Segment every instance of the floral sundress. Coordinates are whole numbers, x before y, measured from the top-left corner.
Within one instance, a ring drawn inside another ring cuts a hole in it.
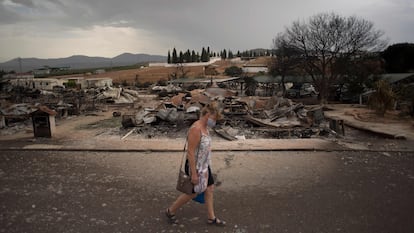
[[[211,163],[211,138],[209,134],[204,134],[202,131],[200,140],[199,147],[195,149],[197,151],[194,151],[196,162],[196,167],[199,179],[199,183],[198,184],[194,186],[194,192],[197,193],[201,193],[205,191],[208,185],[209,169],[208,169]]]

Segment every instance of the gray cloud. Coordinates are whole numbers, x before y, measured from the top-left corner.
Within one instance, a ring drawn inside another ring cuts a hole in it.
[[[19,15],[13,12],[7,10],[4,6],[5,5],[0,4],[0,24],[10,24],[15,23],[19,21],[20,17]]]
[[[414,38],[412,30],[406,30],[414,24],[412,13],[414,9],[414,5],[411,0],[368,0],[364,1],[354,0],[345,1],[325,0],[315,0],[311,1],[293,0],[288,1],[276,0],[267,0],[253,1],[245,0],[233,1],[213,0],[205,1],[183,0],[123,0],[117,1],[105,0],[0,0],[0,36],[7,34],[9,39],[4,43],[13,43],[8,30],[12,28],[21,28],[20,33],[25,33],[29,36],[35,36],[39,41],[43,35],[49,37],[55,33],[56,43],[66,35],[73,36],[70,31],[92,31],[99,27],[110,27],[136,29],[137,39],[149,37],[148,43],[144,43],[148,51],[159,53],[175,46],[179,49],[199,49],[203,46],[209,46],[216,50],[229,49],[234,51],[260,47],[269,49],[273,37],[296,19],[304,19],[317,13],[333,11],[345,15],[356,15],[374,22],[377,28],[384,30],[393,41],[402,40],[406,41]],[[9,57],[14,53],[11,49],[16,45],[3,45]],[[131,42],[131,49],[142,49],[142,47],[134,46]],[[125,51],[129,52],[141,52],[139,51]],[[96,55],[101,55],[96,50]],[[146,36],[141,35],[144,31]],[[69,47],[74,45],[64,45]]]

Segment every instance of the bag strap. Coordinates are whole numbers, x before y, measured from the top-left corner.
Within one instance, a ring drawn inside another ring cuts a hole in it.
[[[181,159],[179,170],[180,172],[183,166],[184,156],[185,158],[186,152],[185,154],[186,150],[186,147],[188,142],[188,138],[186,138],[186,139],[183,150],[183,155]]]
[[[189,130],[188,130],[186,139],[183,150],[183,155],[181,159],[179,171],[180,172],[183,166],[184,157],[186,156],[186,148],[188,144],[188,138]],[[197,150],[197,157],[198,155],[200,147],[202,134],[201,130],[200,129],[200,140]],[[190,128],[193,127],[192,125]]]

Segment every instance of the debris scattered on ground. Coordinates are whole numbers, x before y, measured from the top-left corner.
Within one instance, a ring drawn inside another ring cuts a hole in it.
[[[107,111],[110,106],[117,108],[111,113],[114,118],[120,117],[120,123],[117,130],[107,129],[110,134],[118,134],[124,139],[138,134],[147,138],[160,137],[184,137],[188,127],[199,118],[200,109],[213,101],[217,103],[224,117],[218,123],[214,131],[218,135],[227,140],[240,140],[254,138],[299,138],[322,137],[340,137],[344,134],[336,127],[332,128],[331,119],[325,119],[323,107],[316,105],[305,105],[280,96],[265,97],[251,96],[238,96],[237,92],[215,86],[203,89],[185,90],[178,86],[171,85],[167,86],[158,86],[144,90],[135,88],[117,87],[110,87],[92,88],[85,90],[71,90],[67,89],[56,91],[51,95],[50,91],[33,94],[33,91],[24,92],[18,97],[28,102],[24,104],[11,104],[12,101],[1,101],[0,112],[4,128],[11,127],[17,115],[29,116],[40,102],[58,113],[56,118],[67,118],[72,115],[87,114],[102,111]],[[161,92],[166,92],[162,95],[152,95]]]
[[[213,101],[217,102],[224,116],[218,123],[218,125],[214,130],[218,135],[228,140],[237,140],[249,138],[267,137],[278,138],[307,138],[321,136],[335,136],[336,133],[326,127],[330,124],[322,124],[324,121],[323,111],[321,107],[306,106],[300,103],[296,103],[291,100],[282,97],[260,98],[251,97],[247,98],[238,97],[233,95],[224,89],[218,88],[210,88],[206,89],[197,89],[190,92],[181,92],[173,96],[159,101],[156,105],[151,108],[146,108],[140,107],[134,112],[127,112],[122,115],[122,127],[127,128],[133,127],[139,129],[132,131],[138,134],[150,135],[147,137],[153,137],[156,132],[152,129],[161,127],[172,128],[183,127],[185,128],[198,119],[199,113],[202,107]],[[132,133],[129,131],[128,136]]]

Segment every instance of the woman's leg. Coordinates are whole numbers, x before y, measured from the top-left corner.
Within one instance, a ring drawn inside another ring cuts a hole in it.
[[[214,185],[209,185],[206,190],[204,196],[205,194],[205,201],[207,209],[208,219],[213,219],[215,218],[214,205],[214,195],[213,197],[214,189]]]
[[[176,211],[182,206],[192,199],[196,197],[197,193],[196,195],[195,193],[190,195],[186,194],[181,194],[176,200],[168,209],[171,214],[175,214]]]
[[[207,208],[208,215],[208,219],[207,223],[211,225],[221,226],[225,226],[226,224],[226,222],[220,219],[215,216],[214,207],[214,199],[213,195],[214,191],[214,185],[209,185],[205,192],[205,201]]]

